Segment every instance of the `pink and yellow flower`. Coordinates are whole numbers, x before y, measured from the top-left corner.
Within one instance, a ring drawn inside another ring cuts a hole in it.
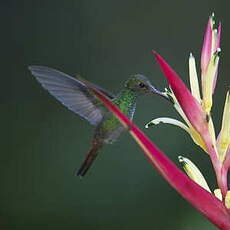
[[[209,154],[214,167],[217,178],[217,182],[219,187],[212,192],[202,174],[196,165],[186,158],[181,156],[178,157],[187,175],[187,176],[163,153],[159,150],[143,132],[119,110],[119,108],[115,105],[101,92],[96,89],[91,85],[87,86],[93,89],[95,94],[105,105],[110,111],[114,113],[124,127],[126,127],[134,139],[142,149],[146,157],[153,166],[168,183],[183,197],[209,220],[220,229],[225,230],[230,230],[230,195],[227,184],[227,173],[230,166],[230,94],[228,90],[225,102],[221,130],[217,139],[216,137],[210,111],[212,107],[212,95],[214,91],[217,77],[217,72],[219,60],[220,32],[221,28],[220,23],[216,30],[213,14],[209,20],[205,34],[203,47],[201,57],[201,88],[202,95],[201,97],[194,56],[190,55],[189,60],[189,71],[191,91],[187,88],[178,75],[167,63],[160,55],[154,52],[156,59],[165,75],[170,87],[170,91],[165,92],[171,99],[175,108],[182,117],[185,123],[171,118],[157,118],[146,125],[148,126],[162,122],[176,125],[187,131],[195,142],[205,151]]]
[[[152,125],[163,123],[173,124],[182,128],[189,133],[195,143],[199,145],[203,150],[209,154],[216,174],[218,186],[221,192],[221,197],[227,202],[226,195],[229,196],[227,184],[227,172],[230,166],[230,152],[229,148],[230,142],[230,96],[228,91],[226,97],[221,130],[217,139],[212,119],[211,112],[213,102],[212,98],[217,80],[220,49],[221,23],[217,27],[214,19],[214,14],[209,19],[206,30],[201,55],[201,87],[199,83],[194,55],[190,54],[189,59],[189,77],[191,91],[187,88],[178,75],[159,54],[153,51],[153,53],[165,76],[170,86],[170,91],[165,91],[172,99],[175,108],[183,119],[185,123],[179,121],[174,119],[165,117],[155,119],[146,124],[146,128]],[[188,175],[193,175],[191,178],[203,187],[207,190],[207,185],[201,173],[197,173],[197,169],[191,161],[186,160],[186,166]],[[230,202],[225,204],[230,207]]]

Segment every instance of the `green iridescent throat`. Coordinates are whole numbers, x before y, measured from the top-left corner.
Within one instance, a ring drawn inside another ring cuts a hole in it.
[[[136,105],[136,99],[138,95],[137,93],[129,89],[126,89],[126,88],[122,90],[113,101],[119,108],[122,112],[126,114],[130,119],[132,119],[135,111]],[[104,121],[102,126],[104,127],[101,129],[112,130],[113,130],[120,126],[120,123],[117,118],[113,115],[111,115],[105,120]]]
[[[138,94],[137,92],[126,88],[122,90],[114,100],[114,103],[119,107],[121,111],[127,115],[131,120],[135,111],[136,105],[136,100],[138,96]]]

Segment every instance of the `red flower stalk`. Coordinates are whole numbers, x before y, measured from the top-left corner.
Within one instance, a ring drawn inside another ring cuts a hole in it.
[[[149,161],[154,167],[172,187],[176,189],[181,196],[182,196],[189,202],[215,225],[223,230],[230,230],[230,213],[222,202],[219,200],[212,194],[208,192],[203,188],[192,180],[187,176],[166,156],[160,151],[142,131],[121,112],[118,107],[113,104],[107,97],[97,90],[98,89],[92,88],[97,96],[105,105],[109,110],[113,112],[122,124],[128,129],[130,133],[138,144],[142,149],[145,155]]]

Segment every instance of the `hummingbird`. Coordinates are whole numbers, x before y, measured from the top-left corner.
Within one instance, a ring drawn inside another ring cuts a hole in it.
[[[150,95],[157,94],[168,100],[168,96],[164,93],[156,89],[150,82],[148,78],[143,75],[139,74],[132,75],[129,79],[125,81],[123,87],[117,95],[115,95],[100,87],[92,83],[85,80],[79,76],[75,78],[68,75],[55,69],[43,66],[28,66],[32,74],[43,87],[45,89],[60,102],[70,110],[84,118],[95,127],[95,129],[92,141],[91,146],[85,159],[79,170],[76,170],[75,175],[83,177],[89,169],[96,158],[98,153],[105,144],[110,144],[117,140],[118,138],[125,129],[111,112],[107,110],[101,101],[94,95],[92,88],[95,88],[103,93],[131,120],[133,119],[134,114],[136,107],[136,101],[140,96],[149,94]]]

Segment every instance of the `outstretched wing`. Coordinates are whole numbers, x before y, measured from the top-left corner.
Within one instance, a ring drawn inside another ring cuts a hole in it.
[[[110,99],[112,99],[110,100],[114,99],[115,95],[114,95],[110,92],[109,92],[101,87],[96,85],[97,84],[94,84],[82,78],[82,77],[78,75],[76,76],[77,80],[78,80],[85,84],[85,85],[90,86],[94,88],[95,88],[100,91],[104,94]]]
[[[29,70],[30,70],[32,74],[41,84],[45,89],[59,101],[69,109],[74,112],[78,114],[87,120],[93,125],[97,125],[101,120],[103,116],[102,105],[92,92],[87,86],[87,81],[78,80],[66,74],[54,69],[48,67],[40,66],[29,66]],[[88,84],[98,89],[104,93],[110,98],[112,99],[114,95],[111,95],[101,88],[91,83]]]

